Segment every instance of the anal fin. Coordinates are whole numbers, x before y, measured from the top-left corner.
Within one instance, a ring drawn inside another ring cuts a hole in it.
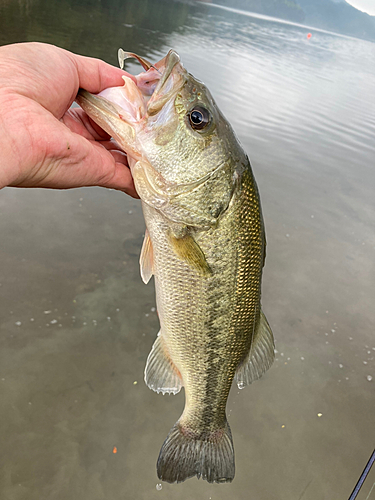
[[[162,393],[177,394],[180,390],[183,384],[182,383],[181,376],[178,370],[173,363],[169,356],[161,334],[159,333],[147,359],[144,376],[145,382],[148,387],[158,393]]]
[[[274,339],[269,323],[261,310],[259,321],[252,342],[249,353],[239,366],[235,376],[237,385],[241,389],[258,379],[269,369],[273,362],[275,356],[274,349]]]

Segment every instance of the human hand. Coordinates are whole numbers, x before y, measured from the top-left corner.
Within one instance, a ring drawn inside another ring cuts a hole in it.
[[[80,56],[51,45],[39,43],[22,43],[0,47],[0,188],[7,186],[20,187],[41,187],[62,189],[86,186],[100,186],[121,190],[134,197],[138,197],[127,162],[126,156],[115,142],[79,108],[69,109],[77,94],[79,88],[83,88],[92,93],[98,93],[108,87],[123,85],[122,75],[132,76],[100,60]]]

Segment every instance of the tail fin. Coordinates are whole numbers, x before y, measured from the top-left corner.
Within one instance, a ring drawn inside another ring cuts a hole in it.
[[[230,427],[227,420],[224,427],[199,437],[193,434],[190,430],[183,427],[178,421],[173,427],[162,446],[157,463],[157,472],[159,479],[163,480],[170,483],[181,482],[196,475],[198,479],[201,477],[211,483],[215,482],[220,483],[227,482],[231,482],[235,474],[234,451]]]

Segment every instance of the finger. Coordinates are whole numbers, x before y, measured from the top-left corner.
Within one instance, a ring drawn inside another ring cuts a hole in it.
[[[116,173],[112,180],[112,182],[104,186],[105,187],[123,191],[127,194],[136,199],[139,199],[139,196],[135,188],[134,182],[129,168],[125,167],[127,170],[124,169],[124,164],[116,162]]]
[[[114,149],[110,151],[105,148],[100,142],[94,141],[88,141],[82,137],[76,136],[76,144],[72,143],[70,151],[74,151],[78,152],[79,156],[73,163],[74,171],[71,178],[75,176],[81,177],[79,184],[85,186],[95,185],[120,190],[130,195],[135,198],[138,198],[131,173],[127,163],[127,158],[125,153]],[[63,160],[63,170],[65,175],[69,175],[69,171],[73,159],[68,157]]]
[[[88,163],[92,165],[92,169],[96,167],[92,162],[96,160],[94,153],[95,149],[99,154],[101,164],[97,165],[98,170],[96,171],[97,175],[94,186],[95,185],[113,189],[120,190],[128,194],[134,198],[139,198],[135,188],[134,182],[131,173],[127,160],[127,156],[124,152],[117,150],[106,150],[101,143],[93,142],[92,144],[93,150],[90,154],[93,159],[89,157],[85,159],[85,164]]]
[[[69,130],[82,136],[89,140],[95,140],[100,141],[100,144],[110,151],[116,150],[124,153],[123,149],[119,145],[115,140],[110,138],[109,134],[93,121],[88,116],[81,108],[72,108],[66,113],[60,121],[66,125],[69,129]]]
[[[117,150],[107,150],[111,154],[115,161],[115,168],[113,176],[107,181],[104,181],[103,186],[106,187],[121,190],[125,192],[134,198],[139,198],[135,188],[134,183],[128,163],[126,154],[124,152]],[[127,170],[124,169],[125,166]]]
[[[118,151],[114,152],[115,157],[98,141],[90,141],[78,134],[72,132],[62,123],[50,117],[51,125],[46,124],[46,130],[41,130],[41,144],[39,150],[44,152],[36,158],[32,158],[32,166],[18,173],[8,185],[16,187],[40,187],[62,189],[90,186],[98,186],[107,187],[123,191],[137,198],[131,173],[126,163],[126,156]]]
[[[92,120],[88,116],[81,108],[70,108],[64,115],[60,120],[73,132],[79,134],[89,140],[93,139],[102,141],[103,140],[110,140],[110,135],[106,132],[98,125]]]
[[[100,140],[104,136],[109,136],[99,127],[94,128],[90,127],[93,123],[82,109],[72,109],[63,117],[62,121],[71,131],[89,140],[93,140],[98,139],[96,146],[98,145],[109,152],[115,161],[115,165],[109,166],[105,163],[103,164],[104,178],[102,171],[100,174],[100,179],[96,182],[105,187],[122,190],[134,198],[139,198],[136,192],[130,170],[126,171],[123,167],[128,167],[127,156],[120,147],[115,140]]]
[[[126,154],[122,151],[114,149],[110,149],[106,148],[113,157],[114,158],[116,163],[120,163],[124,165],[125,166],[129,167]],[[101,142],[102,146],[104,145]]]
[[[120,69],[110,65],[101,60],[78,55],[68,52],[67,53],[72,59],[77,68],[79,79],[79,86],[93,93],[98,93],[108,87],[119,86],[123,85],[123,81],[122,76],[126,76],[132,79],[136,82],[136,80],[134,76]]]
[[[115,140],[110,138],[110,137],[101,127],[91,120],[83,110],[79,108],[75,108],[69,110],[60,121],[66,125],[70,131],[80,135],[89,140],[96,140],[109,151],[121,151],[124,155],[124,163],[127,164],[126,155],[123,150]]]
[[[126,156],[126,153],[118,144],[114,139],[110,139],[112,140],[104,141],[100,141],[100,144],[110,151],[119,151],[125,154]]]

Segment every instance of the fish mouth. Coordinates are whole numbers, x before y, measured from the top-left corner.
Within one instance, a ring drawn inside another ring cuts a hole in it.
[[[186,73],[180,62],[180,58],[176,51],[171,49],[166,56],[154,65],[143,57],[133,53],[125,52],[120,48],[118,53],[119,64],[122,70],[125,60],[133,58],[139,61],[146,71],[136,76],[137,86],[145,98],[147,105],[147,114],[152,115],[158,112],[176,91],[179,83],[181,83],[180,73]],[[173,69],[177,69],[174,74],[172,78]],[[146,98],[151,95],[150,99]],[[176,67],[178,64],[179,68]]]
[[[163,60],[164,62],[164,71],[160,74],[160,78],[152,95],[147,104],[147,112],[149,116],[151,116],[159,112],[166,103],[170,100],[180,87],[182,83],[179,71],[175,72],[175,81],[171,81],[173,70],[178,66],[182,69],[179,55],[175,51],[171,49]],[[160,71],[156,68],[157,71]]]
[[[118,54],[120,67],[122,68],[126,59],[134,58],[139,61],[145,71],[135,77],[136,82],[129,77],[123,76],[124,86],[108,88],[96,95],[90,93],[84,89],[80,89],[75,101],[86,111],[89,116],[117,141],[127,154],[137,160],[142,156],[141,149],[136,140],[135,129],[146,124],[149,118],[157,115],[164,105],[174,97],[185,82],[187,73],[180,62],[180,57],[172,48],[165,57],[155,64],[136,54],[119,50]]]

